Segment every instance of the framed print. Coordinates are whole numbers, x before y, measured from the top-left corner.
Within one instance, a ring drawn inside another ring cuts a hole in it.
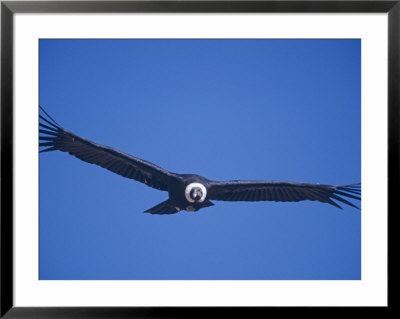
[[[388,219],[394,203],[393,191],[398,184],[399,22],[400,6],[397,1],[129,1],[5,1],[1,3],[2,57],[1,134],[2,138],[1,249],[1,315],[7,317],[178,317],[235,312],[312,309],[331,307],[378,307],[389,310]]]

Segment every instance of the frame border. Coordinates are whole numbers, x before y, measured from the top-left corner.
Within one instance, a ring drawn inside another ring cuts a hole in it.
[[[400,110],[400,0],[391,1],[377,0],[319,0],[295,1],[275,0],[263,1],[227,0],[205,1],[200,0],[188,1],[129,1],[102,1],[95,0],[91,1],[1,1],[1,162],[0,251],[0,318],[112,318],[154,318],[203,317],[207,315],[225,315],[230,314],[246,316],[257,311],[265,315],[275,310],[282,310],[298,315],[310,310],[329,310],[325,307],[288,307],[283,309],[279,307],[175,307],[14,307],[13,302],[13,133],[13,30],[14,13],[102,13],[135,12],[168,12],[179,13],[201,12],[205,13],[218,12],[268,12],[351,13],[388,13],[388,153],[388,219],[396,208],[397,189],[400,185],[399,173],[400,153],[400,131],[398,125]],[[364,309],[370,313],[374,310],[388,312],[393,304],[393,294],[390,294],[390,272],[388,281],[389,287],[388,307],[361,308],[357,307],[346,307],[344,311],[354,313]],[[342,308],[330,306],[329,311],[336,312]],[[389,238],[393,233],[388,222]],[[389,255],[388,266],[392,260]],[[392,248],[389,241],[388,249]]]

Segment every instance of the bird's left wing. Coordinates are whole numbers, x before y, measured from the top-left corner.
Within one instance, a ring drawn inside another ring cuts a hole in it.
[[[208,193],[208,198],[212,200],[233,201],[265,201],[288,202],[295,202],[305,200],[318,201],[330,204],[339,208],[341,208],[333,199],[351,206],[357,208],[355,205],[343,198],[344,197],[360,200],[361,192],[361,184],[337,185],[329,185],[306,183],[301,183],[281,181],[230,181],[226,182],[210,182]]]
[[[39,133],[40,147],[46,147],[39,152],[45,152],[58,150],[63,152],[67,152],[83,161],[100,166],[124,177],[136,180],[156,189],[163,190],[168,190],[167,185],[170,180],[176,178],[177,175],[149,162],[124,153],[110,147],[101,145],[74,134],[66,130],[59,125],[41,108],[48,118],[40,115],[40,126]]]

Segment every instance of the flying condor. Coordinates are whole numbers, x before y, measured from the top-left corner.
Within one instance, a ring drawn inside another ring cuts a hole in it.
[[[83,161],[100,166],[124,177],[136,180],[158,190],[169,192],[169,199],[145,211],[152,214],[173,214],[183,210],[193,212],[205,207],[215,205],[209,200],[234,201],[261,201],[296,202],[305,200],[318,201],[330,204],[336,207],[341,208],[333,199],[358,209],[359,208],[344,198],[361,200],[361,184],[335,185],[329,185],[280,181],[255,181],[237,180],[221,182],[209,180],[201,176],[192,174],[179,174],[168,171],[154,164],[119,151],[110,147],[101,145],[74,134],[61,127],[41,106],[40,108],[44,114],[40,116],[39,131],[40,147],[44,147],[40,152],[58,151],[67,152]]]

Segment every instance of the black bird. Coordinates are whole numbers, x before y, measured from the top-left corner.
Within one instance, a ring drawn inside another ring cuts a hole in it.
[[[39,152],[57,151],[66,152],[86,162],[98,165],[124,177],[136,180],[156,189],[169,192],[169,199],[145,211],[152,214],[173,214],[183,210],[193,212],[205,207],[215,205],[209,200],[236,201],[261,201],[296,202],[304,200],[318,201],[342,208],[333,199],[359,209],[355,205],[343,198],[344,197],[360,200],[361,192],[361,184],[335,185],[329,185],[280,181],[254,181],[236,180],[223,182],[209,180],[201,176],[192,174],[179,174],[168,171],[154,164],[119,151],[110,147],[101,145],[85,139],[62,128],[44,109],[40,107],[45,116],[40,115],[40,137],[40,147],[47,147]]]

